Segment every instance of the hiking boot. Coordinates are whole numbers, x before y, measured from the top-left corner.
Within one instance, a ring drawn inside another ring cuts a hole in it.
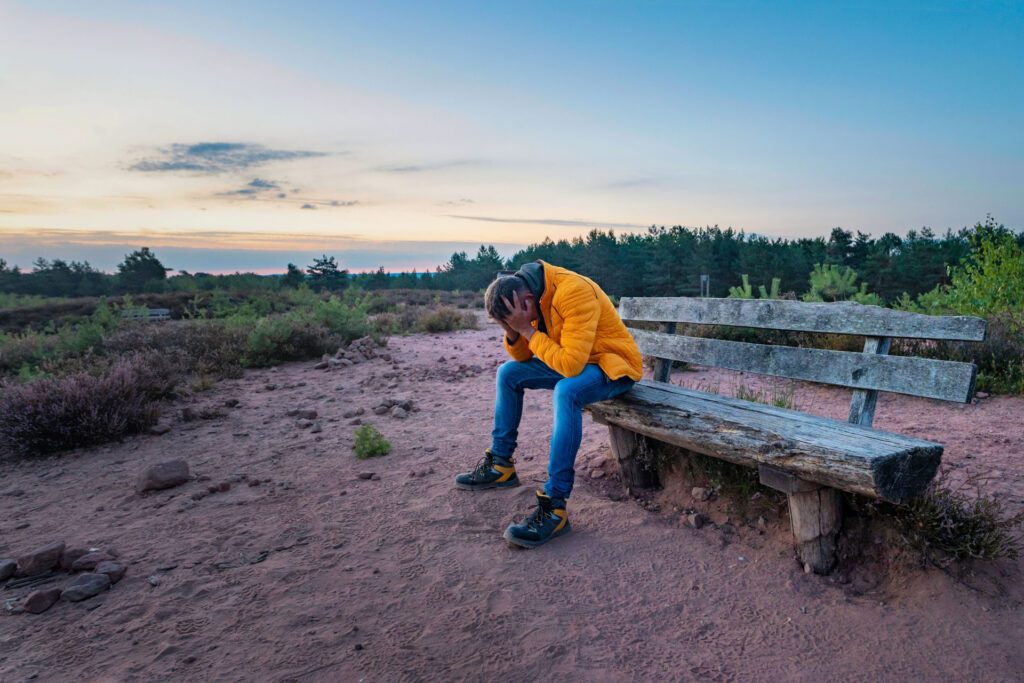
[[[455,482],[457,488],[468,490],[477,490],[519,486],[520,482],[516,472],[513,459],[494,455],[490,450],[486,450],[484,456],[473,471],[457,475]]]
[[[565,498],[553,498],[537,491],[538,506],[531,516],[521,524],[508,526],[503,537],[510,543],[524,547],[531,548],[541,545],[553,538],[569,532],[570,528],[567,515]]]

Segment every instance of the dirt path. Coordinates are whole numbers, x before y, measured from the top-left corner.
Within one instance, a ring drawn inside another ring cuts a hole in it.
[[[550,393],[528,393],[521,439],[519,489],[471,494],[453,489],[452,475],[473,465],[489,442],[494,367],[505,360],[495,325],[480,330],[392,339],[387,350],[400,365],[378,360],[327,372],[305,363],[249,373],[196,396],[194,408],[216,407],[235,397],[241,403],[221,418],[184,423],[173,409],[171,432],[42,461],[0,464],[0,493],[22,490],[24,495],[0,496],[0,560],[55,539],[114,548],[128,565],[128,576],[107,593],[79,604],[59,603],[45,614],[0,616],[0,680],[216,679],[221,680],[404,680],[865,679],[1017,679],[1024,676],[1021,562],[986,566],[986,591],[974,591],[937,570],[909,572],[861,596],[832,580],[804,574],[793,561],[785,517],[772,518],[764,535],[749,527],[692,529],[667,505],[655,513],[620,497],[610,476],[590,479],[592,468],[609,472],[606,432],[586,418],[576,488],[569,506],[574,532],[536,551],[513,551],[500,538],[506,524],[528,511],[546,468]],[[948,463],[962,471],[998,471],[994,489],[1019,510],[1024,496],[1023,398],[997,397],[964,407],[886,396],[879,401],[877,426],[946,442]],[[145,465],[182,456],[203,480],[142,497],[133,492],[135,477]],[[356,407],[395,444],[391,455],[367,461],[352,458],[352,427],[341,414]],[[800,386],[796,403],[840,418],[846,409],[843,392]],[[385,397],[412,398],[420,410],[402,419],[372,415],[372,408]],[[286,410],[309,407],[319,411],[323,432],[298,429]],[[707,372],[679,376],[685,383],[732,381]],[[231,489],[192,501],[192,495],[233,477]],[[372,470],[380,480],[357,478]],[[3,599],[27,593],[8,589]]]

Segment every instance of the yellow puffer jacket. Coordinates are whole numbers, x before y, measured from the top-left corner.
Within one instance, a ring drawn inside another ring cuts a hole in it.
[[[512,346],[504,339],[504,346],[514,360],[524,362],[535,356],[551,368],[566,377],[577,376],[587,364],[597,364],[611,380],[626,376],[638,381],[642,375],[642,358],[637,346],[609,298],[598,285],[588,278],[564,268],[542,262],[545,288],[538,305],[547,331],[534,333],[528,343],[521,335]],[[533,321],[533,327],[538,328],[538,321]]]

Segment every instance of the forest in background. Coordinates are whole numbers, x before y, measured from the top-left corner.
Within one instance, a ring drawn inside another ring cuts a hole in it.
[[[710,296],[724,297],[747,276],[754,291],[762,285],[770,289],[774,277],[778,279],[777,292],[800,298],[811,289],[810,274],[817,265],[852,269],[868,291],[889,305],[906,293],[911,299],[949,282],[949,269],[964,262],[985,239],[1012,239],[1019,248],[1024,246],[1024,237],[988,217],[973,227],[937,235],[927,228],[909,231],[904,238],[889,232],[878,238],[834,227],[828,238],[783,239],[753,235],[727,228],[652,227],[641,233],[617,235],[612,231],[595,230],[571,240],[543,240],[504,260],[493,246],[482,245],[474,256],[460,251],[433,271],[389,273],[382,267],[375,272],[351,274],[332,256],[324,255],[304,268],[289,263],[283,275],[181,273],[173,275],[152,250],[145,247],[126,256],[116,273],[106,274],[84,262],[38,259],[29,271],[15,267],[0,258],[0,293],[25,296],[72,297],[215,290],[270,291],[295,288],[304,283],[314,290],[336,291],[352,286],[368,290],[417,289],[476,291],[484,289],[498,271],[515,268],[538,258],[588,275],[612,296],[674,296],[699,294],[701,275],[708,275]]]

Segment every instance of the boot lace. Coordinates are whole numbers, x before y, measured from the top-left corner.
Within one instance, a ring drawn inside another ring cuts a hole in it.
[[[487,473],[492,469],[493,459],[493,455],[490,453],[486,453],[472,472],[473,479],[479,479],[484,478]]]
[[[543,506],[538,504],[538,506],[526,523],[528,529],[538,531],[542,528],[546,519],[551,512]]]

